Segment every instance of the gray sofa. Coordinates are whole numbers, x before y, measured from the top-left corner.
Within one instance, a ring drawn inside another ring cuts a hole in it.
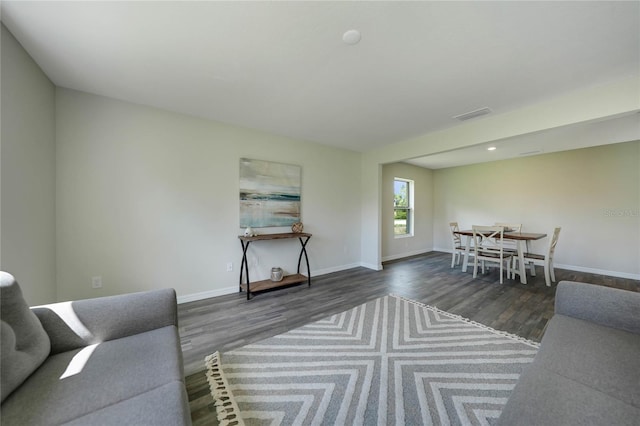
[[[191,421],[184,380],[181,348],[177,326],[177,308],[175,290],[169,289],[76,301],[29,308],[14,277],[0,271],[1,335],[0,383],[2,402],[0,409],[1,425],[190,425]]]
[[[640,293],[582,283],[562,281],[556,289],[555,314],[550,321],[543,337],[540,349],[533,362],[520,378],[499,419],[499,425],[551,425],[640,425]]]

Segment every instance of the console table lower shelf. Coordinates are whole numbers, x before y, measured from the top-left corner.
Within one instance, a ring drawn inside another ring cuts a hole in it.
[[[295,274],[286,276],[280,281],[265,280],[252,282],[250,284],[244,283],[240,284],[241,289],[246,292],[254,292],[261,291],[304,282],[308,281],[308,277],[304,275],[300,274]]]

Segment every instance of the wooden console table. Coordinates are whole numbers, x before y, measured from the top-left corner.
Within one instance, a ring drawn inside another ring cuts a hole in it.
[[[305,233],[280,233],[276,234],[268,234],[253,236],[239,236],[242,247],[243,255],[240,269],[239,292],[246,291],[247,295],[247,300],[251,299],[251,294],[255,292],[279,287],[303,282],[307,280],[309,287],[311,284],[311,276],[308,258],[306,250],[306,245],[313,234]],[[247,251],[250,243],[256,241],[293,239],[298,238],[301,244],[301,250],[299,256],[296,274],[284,276],[282,280],[276,282],[269,279],[251,283],[249,277]],[[300,267],[303,254],[304,255],[307,269],[307,276],[300,274]],[[246,277],[246,283],[243,283],[243,272]]]

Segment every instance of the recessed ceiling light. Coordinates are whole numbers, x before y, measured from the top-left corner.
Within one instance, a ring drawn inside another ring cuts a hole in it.
[[[361,39],[361,35],[359,31],[354,29],[346,31],[343,35],[343,39],[344,43],[351,45],[354,45],[358,43]]]
[[[495,146],[491,146],[486,149],[489,151],[493,151],[497,149]]]

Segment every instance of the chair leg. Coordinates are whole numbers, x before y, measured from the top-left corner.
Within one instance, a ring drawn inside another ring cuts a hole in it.
[[[474,257],[474,263],[473,278],[475,279],[477,276],[478,262],[478,258],[476,257]]]
[[[531,274],[532,277],[534,277],[536,276],[535,267],[535,263],[533,262],[529,262]]]
[[[544,265],[544,271],[546,286],[550,287],[551,286],[550,277],[550,270],[549,265],[550,267],[548,260],[545,260]]]
[[[451,268],[454,268],[456,257],[457,253],[455,249],[454,250],[452,254]]]
[[[552,286],[551,285],[549,274],[549,271],[547,267],[545,266],[544,272],[545,276],[545,280],[547,288],[548,287]]]
[[[553,261],[551,259],[549,262],[549,269],[551,280],[552,282],[556,282],[556,278],[555,277]]]

